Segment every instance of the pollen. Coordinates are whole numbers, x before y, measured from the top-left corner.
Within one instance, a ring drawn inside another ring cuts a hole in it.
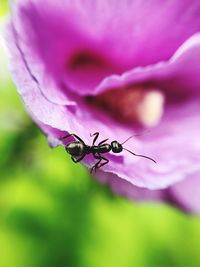
[[[152,89],[144,94],[143,100],[139,103],[137,110],[138,114],[138,118],[139,120],[143,125],[151,127],[157,125],[159,122],[163,114],[164,108],[164,94],[159,91],[155,89]]]

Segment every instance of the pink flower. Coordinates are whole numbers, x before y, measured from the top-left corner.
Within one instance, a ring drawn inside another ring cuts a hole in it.
[[[149,133],[135,138],[126,143],[126,148],[136,153],[146,155],[153,158],[159,163],[155,164],[150,161],[132,155],[125,151],[118,155],[109,153],[106,157],[111,161],[96,175],[102,180],[110,184],[114,191],[134,199],[168,201],[193,212],[200,212],[200,137],[200,27],[200,2],[196,0],[170,1],[152,0],[148,1],[128,0],[95,0],[76,1],[62,0],[58,1],[20,0],[13,7],[12,17],[7,29],[7,43],[10,49],[13,78],[29,112],[33,118],[48,136],[52,143],[58,143],[59,137],[69,133],[77,133],[87,144],[91,144],[90,133],[100,132],[100,141],[107,138],[122,142],[130,136],[141,131],[140,127],[151,128]],[[95,161],[89,157],[83,162],[90,167]]]

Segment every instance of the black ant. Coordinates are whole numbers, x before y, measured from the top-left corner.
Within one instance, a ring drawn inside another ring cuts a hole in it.
[[[98,145],[94,145],[99,135],[99,131],[91,135],[90,133],[90,137],[94,136],[92,146],[86,145],[82,139],[78,136],[75,134],[69,134],[59,139],[62,140],[72,136],[76,138],[79,141],[76,141],[69,143],[65,146],[67,153],[71,155],[71,158],[73,162],[77,163],[83,159],[86,155],[91,154],[92,154],[94,158],[98,160],[95,165],[91,168],[90,172],[96,171],[98,169],[105,165],[109,162],[109,160],[101,155],[102,154],[112,151],[114,153],[119,153],[125,150],[135,156],[143,157],[152,161],[155,163],[157,162],[153,159],[149,157],[142,155],[138,155],[127,149],[122,146],[123,144],[133,137],[133,136],[130,137],[122,143],[121,144],[117,141],[112,141],[111,144],[106,143],[107,139],[101,141]]]

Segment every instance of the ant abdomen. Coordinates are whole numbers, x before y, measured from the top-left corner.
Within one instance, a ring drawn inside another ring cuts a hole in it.
[[[68,153],[72,156],[77,157],[83,155],[83,154],[85,151],[85,147],[79,142],[74,142],[67,144],[65,147],[65,148],[67,152]]]

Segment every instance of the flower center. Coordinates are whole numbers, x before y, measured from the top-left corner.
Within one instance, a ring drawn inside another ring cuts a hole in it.
[[[136,87],[131,87],[111,90],[94,97],[90,97],[89,102],[112,115],[116,119],[122,122],[129,123],[138,123],[144,125],[142,126],[150,127],[154,126],[158,124],[163,114],[164,108],[164,96],[162,92],[158,89],[153,87],[145,88],[141,86]]]

